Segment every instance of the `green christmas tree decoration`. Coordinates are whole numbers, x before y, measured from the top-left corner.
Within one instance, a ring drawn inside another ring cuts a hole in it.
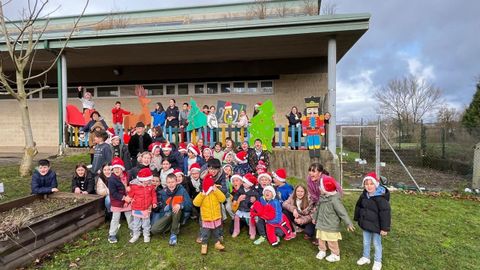
[[[190,99],[191,109],[187,119],[188,121],[187,131],[189,131],[200,128],[206,126],[207,126],[207,117],[199,108],[196,103],[193,99]]]
[[[251,124],[248,128],[248,132],[250,133],[249,145],[253,145],[256,139],[261,139],[263,144],[263,148],[270,152],[272,151],[272,142],[274,135],[275,122],[274,120],[275,108],[271,100],[266,100],[259,108],[259,112],[256,116],[251,119]]]

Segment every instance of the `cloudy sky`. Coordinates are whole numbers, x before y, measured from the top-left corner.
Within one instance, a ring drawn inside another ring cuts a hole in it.
[[[469,104],[475,91],[475,77],[480,76],[480,40],[479,36],[480,20],[478,16],[480,9],[480,0],[460,0],[452,1],[424,0],[420,1],[410,0],[383,1],[379,0],[330,0],[330,3],[336,3],[336,13],[361,13],[366,12],[371,14],[370,29],[339,63],[337,75],[337,112],[340,122],[358,121],[360,117],[369,118],[376,118],[375,113],[376,104],[372,97],[372,93],[390,80],[411,74],[425,78],[443,90],[444,99],[450,106],[462,109]],[[183,0],[179,1],[123,0],[91,0],[86,13],[94,13],[197,5],[239,2],[239,0]],[[68,1],[53,0],[49,6],[51,10],[61,6],[53,15],[57,16],[77,14],[81,11],[84,1]],[[26,0],[14,0],[5,10],[6,16],[15,17],[20,6],[25,6]]]

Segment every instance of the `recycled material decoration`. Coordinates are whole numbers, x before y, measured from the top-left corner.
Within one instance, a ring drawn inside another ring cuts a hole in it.
[[[188,116],[188,122],[187,131],[189,131],[200,128],[206,126],[207,126],[207,116],[200,110],[195,101],[191,98],[190,101],[191,106],[191,110]]]
[[[266,100],[259,108],[259,113],[251,119],[251,124],[248,128],[248,132],[250,133],[249,145],[253,145],[256,139],[261,139],[263,144],[263,148],[270,152],[272,151],[272,142],[274,135],[275,122],[274,120],[275,108],[271,100]]]

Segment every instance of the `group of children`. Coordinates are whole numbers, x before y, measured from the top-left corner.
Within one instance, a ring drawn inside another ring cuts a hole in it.
[[[164,182],[160,177],[164,167],[158,171],[143,163],[139,162],[140,167],[133,178],[126,170],[122,159],[116,156],[110,164],[104,164],[96,179],[84,165],[77,165],[72,182],[72,192],[82,194],[95,193],[107,196],[109,210],[112,212],[108,241],[115,244],[118,240],[116,236],[119,229],[121,213],[125,215],[131,236],[129,243],[137,242],[142,234],[144,242],[150,242],[150,234],[170,233],[169,244],[176,245],[180,227],[190,219],[197,220],[200,225],[199,235],[196,241],[201,245],[201,254],[207,254],[209,238],[213,236],[214,248],[221,251],[225,249],[223,240],[225,220],[229,217],[233,220],[230,232],[233,238],[238,237],[243,226],[247,227],[249,236],[256,246],[268,241],[272,246],[277,246],[282,238],[287,241],[293,238],[304,229],[307,238],[307,226],[302,226],[300,213],[309,208],[304,218],[310,220],[315,228],[319,251],[316,257],[321,260],[325,258],[329,262],[340,261],[340,251],[338,241],[342,239],[341,232],[342,221],[350,232],[355,229],[341,200],[341,190],[336,180],[326,174],[322,174],[315,183],[319,191],[319,196],[314,204],[304,197],[310,197],[306,188],[301,185],[294,188],[286,182],[287,175],[285,169],[279,169],[270,174],[261,162],[254,172],[248,172],[243,175],[235,173],[235,164],[226,163],[222,166],[221,161],[214,158],[208,159],[203,166],[196,162],[190,165],[186,176],[180,169],[172,170],[168,168]],[[381,269],[382,252],[381,237],[389,233],[391,216],[389,202],[389,190],[382,186],[375,173],[368,173],[363,180],[364,189],[355,206],[354,219],[363,231],[363,254],[356,264],[362,265],[371,263],[370,256],[370,247],[372,240],[375,250],[373,269]],[[51,170],[48,160],[40,160],[38,169],[32,177],[32,194],[46,194],[58,191],[55,172]],[[310,175],[312,179],[316,172],[311,165]],[[328,248],[332,254],[327,256]],[[236,163],[242,163],[236,157]]]

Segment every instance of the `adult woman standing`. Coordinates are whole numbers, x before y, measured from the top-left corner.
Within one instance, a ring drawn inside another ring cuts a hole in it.
[[[301,122],[302,114],[297,110],[299,109],[295,106],[294,105],[291,109],[290,113],[286,115],[287,120],[288,118],[289,126],[289,137],[291,137],[292,142],[295,142],[294,146],[291,146],[292,151],[293,149],[298,150],[298,145],[300,144],[296,144],[300,141],[300,136],[298,136],[299,132],[298,134],[299,129],[301,129]],[[293,137],[292,134],[292,130],[293,132]]]
[[[170,99],[169,103],[169,107],[166,110],[166,128],[170,127],[173,128],[177,128],[179,125],[179,110],[177,106],[176,107],[176,103],[175,99]]]

